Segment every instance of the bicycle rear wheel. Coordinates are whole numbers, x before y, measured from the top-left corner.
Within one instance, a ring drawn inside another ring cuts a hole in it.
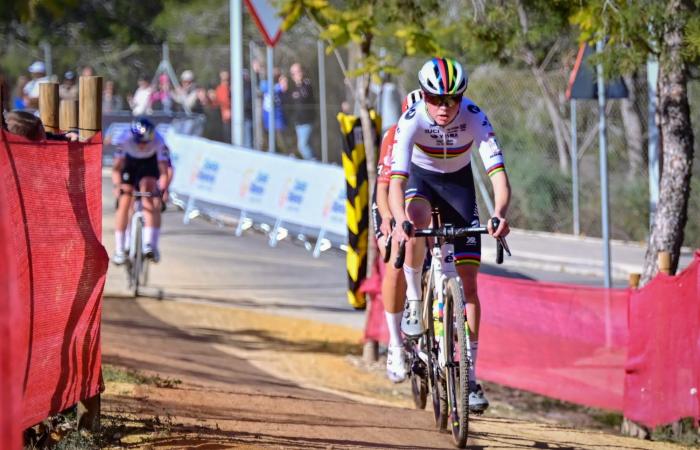
[[[427,402],[427,397],[429,389],[430,367],[430,356],[432,345],[432,340],[429,335],[429,331],[428,330],[416,341],[412,341],[411,350],[411,385],[413,398],[416,409],[425,409]],[[429,282],[429,272],[425,271],[422,277],[423,307],[430,309],[431,305],[431,300],[426,295],[426,286]],[[421,314],[422,319],[423,321],[423,314]]]
[[[150,263],[148,259],[144,258],[143,259],[143,260],[140,277],[140,286],[145,286],[148,284],[149,270]]]
[[[463,290],[457,279],[450,279],[447,284],[445,309],[444,314],[446,352],[448,359],[446,366],[447,380],[447,391],[450,409],[450,421],[453,440],[457,447],[462,448],[466,446],[468,435],[469,413],[469,359],[467,354],[468,340],[465,322],[465,304]]]
[[[416,409],[425,409],[427,403],[428,383],[428,378],[429,374],[426,363],[419,355],[428,355],[429,351],[427,347],[426,337],[425,335],[412,345],[411,352],[411,367],[410,374],[412,394],[414,405]]]

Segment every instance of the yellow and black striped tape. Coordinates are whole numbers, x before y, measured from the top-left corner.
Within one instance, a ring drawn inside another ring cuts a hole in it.
[[[348,278],[347,298],[350,304],[357,309],[365,309],[366,305],[365,295],[360,292],[361,285],[366,277],[367,265],[367,255],[369,224],[369,185],[366,161],[366,154],[362,134],[360,119],[354,116],[339,113],[337,117],[343,136],[343,148],[342,161],[346,182],[346,218],[348,230],[348,249],[346,259],[346,267]],[[381,121],[374,111],[370,111],[370,116],[375,124],[375,132],[381,128]]]

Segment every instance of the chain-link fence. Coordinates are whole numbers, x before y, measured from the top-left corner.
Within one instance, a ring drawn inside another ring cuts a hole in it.
[[[470,81],[467,94],[488,114],[506,154],[506,162],[513,189],[513,198],[510,214],[513,225],[525,229],[573,233],[573,203],[570,126],[571,105],[564,95],[570,67],[548,72],[537,79],[532,71],[490,66],[469,67]],[[610,100],[607,107],[608,170],[611,230],[613,238],[641,241],[647,240],[649,225],[649,191],[647,152],[647,101],[646,74],[642,71],[634,81],[627,80],[631,96],[628,100]],[[52,48],[53,71],[59,82],[65,70],[77,70],[88,63],[99,74],[116,83],[116,94],[126,100],[134,94],[140,74],[153,77],[163,55],[161,46],[133,46],[123,49],[87,47]],[[577,104],[578,128],[580,230],[582,235],[601,236],[600,190],[597,101],[578,100]],[[196,85],[204,89],[199,108],[207,116],[206,137],[227,141],[219,108],[212,102],[220,71],[229,69],[229,46],[188,46],[170,45],[169,59],[178,77],[186,68],[193,71]],[[290,84],[292,80],[288,69],[294,63],[300,63],[312,86],[316,103],[302,106],[313,112],[311,143],[315,159],[321,159],[319,56],[316,38],[310,32],[307,36],[283,36],[274,51],[274,65]],[[335,53],[322,57],[325,68],[326,118],[328,126],[328,162],[340,163],[342,145],[336,116],[345,100],[351,112],[354,107]],[[268,146],[263,117],[265,103],[259,89],[261,81],[267,78],[265,46],[244,41],[244,66],[253,77],[254,107],[247,108],[246,116],[253,122],[254,147],[263,150]],[[692,81],[689,86],[692,119],[696,136],[696,152],[685,244],[700,247],[700,150],[700,82]],[[44,59],[43,49],[4,44],[4,53],[0,57],[0,67],[16,87],[17,76],[26,75],[26,68],[34,59]],[[289,111],[282,97],[277,136],[279,152],[299,155],[294,127],[285,115]],[[415,75],[423,59],[408,59],[400,63],[405,75],[393,80],[403,95],[416,87]],[[551,102],[545,100],[543,89],[547,90]]]

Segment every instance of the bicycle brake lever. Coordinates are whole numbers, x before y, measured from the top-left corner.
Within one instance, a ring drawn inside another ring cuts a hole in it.
[[[506,242],[505,238],[501,237],[497,238],[500,242],[504,250],[509,257],[513,256],[512,255]]]

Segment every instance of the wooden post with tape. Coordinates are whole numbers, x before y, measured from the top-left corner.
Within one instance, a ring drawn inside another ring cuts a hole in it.
[[[59,132],[59,86],[57,82],[43,82],[39,84],[39,112],[42,123],[46,132],[56,133]]]
[[[78,121],[81,141],[87,140],[101,130],[102,114],[102,77],[94,76],[81,76],[79,80],[79,114]],[[93,397],[81,400],[78,404],[77,411],[77,416],[78,428],[96,432],[100,430],[100,420],[101,398],[99,393]]]

